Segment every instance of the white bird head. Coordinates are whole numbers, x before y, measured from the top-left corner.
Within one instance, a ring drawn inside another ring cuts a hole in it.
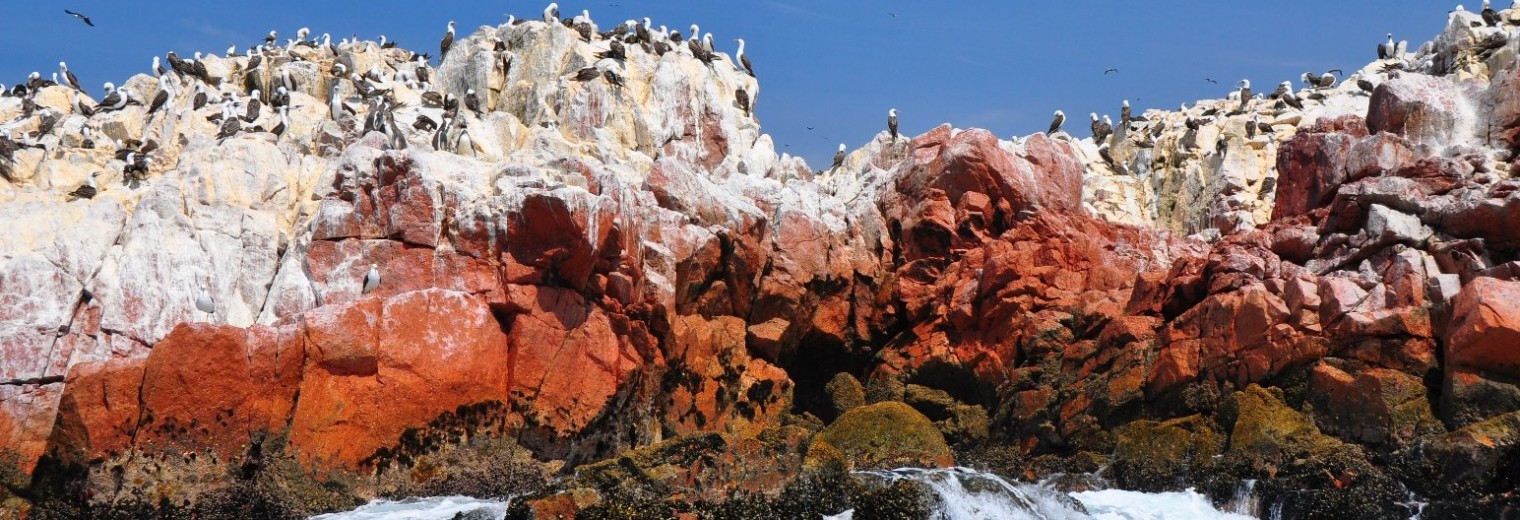
[[[1105,123],[1105,124],[1112,125],[1112,122],[1110,116],[1104,114],[1103,119]]]
[[[40,72],[34,71],[28,75],[29,82],[31,80],[35,80],[40,79]]]
[[[1063,111],[1058,109],[1054,111],[1054,116],[1059,117],[1064,117],[1064,114],[1065,115]]]
[[[889,110],[889,115],[895,117],[897,116],[897,109],[893,108]]]
[[[250,98],[256,99],[261,97],[261,91],[258,89],[253,89],[250,94]]]
[[[451,33],[455,31],[455,21],[451,20],[452,21],[449,21],[447,25],[448,29],[448,32],[452,32]]]
[[[838,149],[839,152],[843,152],[846,150],[846,146],[844,143],[840,143]]]
[[[105,82],[103,88],[108,93],[116,91],[116,85],[111,82]]]
[[[1250,88],[1251,84],[1249,80],[1247,79],[1242,79],[1240,83],[1241,88]]]
[[[473,95],[475,94],[475,90],[473,89],[467,89],[466,95]]]
[[[1126,99],[1124,100],[1123,101],[1122,106],[1127,108],[1130,107],[1130,102]]]
[[[1090,113],[1090,116],[1091,120],[1095,122],[1099,120],[1099,116],[1094,112],[1095,113]]]
[[[60,61],[59,64],[60,69],[65,70],[68,68],[66,62]]]

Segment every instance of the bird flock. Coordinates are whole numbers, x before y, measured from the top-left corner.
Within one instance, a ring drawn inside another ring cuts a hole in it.
[[[38,71],[8,89],[0,83],[0,96],[21,99],[22,117],[0,124],[0,178],[13,182],[14,153],[25,148],[53,149],[63,144],[60,122],[78,114],[86,120],[77,126],[80,139],[67,140],[83,148],[114,145],[124,180],[141,180],[158,168],[156,153],[164,137],[101,142],[99,128],[88,119],[97,114],[124,110],[128,106],[145,106],[149,124],[169,107],[183,106],[185,97],[192,112],[217,126],[215,138],[221,140],[248,133],[270,133],[277,141],[289,127],[292,94],[299,92],[328,97],[328,117],[351,128],[355,137],[377,132],[385,135],[388,147],[405,148],[410,144],[396,112],[405,105],[397,94],[402,89],[420,93],[420,110],[408,127],[433,134],[428,142],[435,150],[474,151],[468,122],[494,109],[473,89],[459,95],[433,82],[432,56],[398,49],[395,42],[381,35],[378,42],[355,37],[334,42],[331,34],[313,35],[309,28],[300,28],[293,39],[280,40],[277,31],[270,31],[260,44],[240,50],[234,44],[222,55],[227,71],[214,78],[203,52],[186,59],[172,51],[152,58],[150,72],[157,80],[151,100],[127,87],[105,82],[104,96],[98,103],[89,98],[76,75],[62,61],[49,80]],[[558,5],[550,3],[538,21],[508,16],[508,26],[538,23],[568,27],[594,48],[594,64],[571,72],[565,79],[578,82],[604,81],[618,90],[624,86],[624,63],[635,51],[660,56],[673,52],[696,58],[711,68],[725,62],[736,70],[754,76],[754,69],[742,38],[733,40],[739,45],[732,59],[714,48],[714,35],[693,24],[687,34],[654,25],[650,19],[629,20],[607,31],[599,31],[588,10],[561,20]],[[496,76],[504,81],[515,56],[500,37],[492,36]],[[58,85],[70,89],[71,104],[65,110],[36,103],[37,95]],[[381,51],[385,60],[365,70],[349,70],[345,53]],[[439,48],[439,63],[455,46],[456,22],[449,21]],[[750,118],[754,97],[742,87],[734,91],[734,102]],[[314,62],[321,73],[314,80],[292,64]],[[86,16],[70,11],[66,13],[94,26]]]
[[[398,150],[414,145],[407,134],[431,133],[427,146],[456,153],[476,150],[468,125],[494,109],[472,88],[459,95],[434,80],[433,56],[400,49],[383,34],[377,41],[316,35],[304,27],[284,41],[272,30],[260,42],[241,50],[233,44],[220,56],[197,52],[187,59],[172,51],[151,59],[152,95],[107,82],[101,100],[92,100],[75,74],[63,61],[49,78],[36,71],[9,88],[0,83],[0,107],[12,106],[6,98],[19,100],[20,116],[0,123],[0,177],[13,184],[17,152],[37,148],[50,155],[62,148],[115,149],[105,167],[120,169],[124,183],[143,181],[174,166],[161,157],[160,142],[184,144],[189,136],[154,132],[182,125],[153,125],[165,117],[200,118],[216,127],[216,142],[246,134],[265,134],[262,138],[278,143],[289,127],[294,94],[303,93],[327,100],[327,117],[345,131],[350,141],[375,132],[385,135],[384,146]],[[557,4],[549,4],[538,19],[520,19],[508,14],[507,26],[530,24],[561,25],[592,46],[595,62],[561,77],[562,81],[605,81],[612,89],[624,88],[624,64],[634,52],[660,57],[675,52],[698,60],[710,67],[727,66],[754,77],[754,68],[742,38],[735,39],[738,48],[732,58],[714,48],[715,35],[692,24],[687,34],[652,24],[652,19],[628,20],[607,31],[599,31],[588,10],[562,20]],[[140,106],[145,128],[142,139],[109,139],[97,115],[126,110]],[[493,77],[505,82],[515,57],[501,37],[492,35]],[[93,198],[104,189],[98,170],[66,195],[66,201]],[[439,47],[438,64],[456,47],[456,22],[449,21]],[[355,53],[377,53],[383,58],[365,70],[349,70]],[[209,315],[215,313],[215,304],[203,283],[193,307]],[[754,97],[741,87],[734,92],[734,103],[750,118]],[[374,264],[362,280],[363,293],[370,293],[380,285],[380,269]],[[411,122],[397,121],[398,109],[410,105],[418,108]],[[42,98],[56,99],[61,91],[70,100],[66,107]],[[95,23],[81,13],[65,11],[92,28]],[[553,121],[540,121],[539,126],[550,127]]]

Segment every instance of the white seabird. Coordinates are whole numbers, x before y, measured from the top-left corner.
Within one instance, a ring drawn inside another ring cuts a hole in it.
[[[367,294],[371,292],[377,288],[381,281],[381,277],[376,264],[371,264],[370,269],[363,279],[363,286],[362,293]]]

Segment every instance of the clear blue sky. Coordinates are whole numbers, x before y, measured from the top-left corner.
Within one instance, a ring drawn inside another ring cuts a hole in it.
[[[1137,1],[1032,2],[1018,1],[973,2],[889,0],[758,1],[686,0],[574,2],[560,1],[564,17],[587,8],[602,27],[645,16],[684,33],[692,22],[715,34],[719,46],[732,53],[734,37],[744,37],[762,85],[756,114],[781,151],[803,156],[815,168],[825,167],[840,141],[853,149],[884,128],[887,109],[899,108],[903,132],[912,136],[942,123],[990,129],[1004,138],[1045,130],[1054,109],[1064,109],[1076,135],[1085,135],[1087,112],[1117,114],[1121,100],[1129,98],[1138,112],[1148,107],[1175,108],[1180,102],[1225,95],[1241,77],[1262,88],[1313,71],[1337,68],[1351,71],[1370,61],[1387,31],[1409,41],[1411,50],[1440,32],[1452,3],[1405,0],[1302,0],[1263,2]],[[0,21],[0,83],[15,84],[35,69],[47,77],[63,59],[91,91],[148,69],[152,56],[175,50],[185,57],[196,51],[221,53],[234,42],[242,49],[258,43],[273,28],[285,39],[303,25],[338,38],[356,35],[372,40],[382,33],[409,49],[435,53],[447,20],[454,19],[466,35],[480,25],[503,23],[507,13],[536,18],[548,1],[530,3],[474,0],[333,2],[327,0],[234,2],[177,0],[161,2],[80,0],[67,3],[8,1]],[[66,8],[88,14],[97,26],[91,29],[61,11]]]

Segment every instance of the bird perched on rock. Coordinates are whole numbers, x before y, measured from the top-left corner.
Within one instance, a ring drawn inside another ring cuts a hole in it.
[[[1091,122],[1090,124],[1094,143],[1102,145],[1113,132],[1111,124],[1103,122],[1096,113],[1090,113]]]
[[[1482,9],[1480,14],[1485,24],[1489,27],[1496,27],[1501,19],[1500,15],[1491,7],[1490,0],[1484,0]]]
[[[846,145],[841,142],[833,159],[832,165],[830,169],[833,170],[842,166],[846,156]]]
[[[64,78],[66,80],[70,87],[77,91],[82,91],[77,78],[68,68],[66,62],[59,61],[59,65],[60,71]]]
[[[68,200],[71,201],[81,198],[86,199],[92,199],[98,193],[98,189],[94,179],[99,175],[99,172],[94,172],[87,178],[85,183],[68,194]]]
[[[372,263],[370,269],[363,279],[363,284],[362,293],[367,294],[375,290],[381,282],[381,276],[376,264]]]
[[[466,108],[477,114],[481,113],[479,100],[475,90],[473,89],[468,89],[465,96],[464,100]]]
[[[1060,131],[1065,121],[1065,116],[1064,112],[1060,110],[1056,110],[1054,113],[1054,117],[1047,131],[1047,135],[1052,135]]]
[[[736,54],[738,61],[742,66],[744,71],[748,73],[751,77],[755,77],[751,62],[747,54],[745,54],[745,42],[743,38],[737,38],[738,48]]]
[[[558,3],[551,3],[543,10],[543,20],[547,23],[552,24],[558,22],[560,15]]]
[[[454,43],[455,35],[455,21],[448,21],[446,33],[443,37],[440,43],[440,60],[444,59]]]
[[[1396,44],[1393,39],[1391,33],[1387,33],[1387,41],[1378,45],[1377,50],[1378,58],[1382,60],[1390,59],[1395,57]]]
[[[195,305],[196,309],[207,314],[208,319],[216,310],[214,302],[209,292],[203,284],[200,288],[199,295],[195,301]]]
[[[889,112],[887,123],[890,136],[895,141],[898,137],[898,132],[899,128],[898,123],[898,116],[896,108],[891,108]]]
[[[736,102],[748,118],[751,114],[751,101],[747,92],[742,88],[737,88],[735,91]]]

